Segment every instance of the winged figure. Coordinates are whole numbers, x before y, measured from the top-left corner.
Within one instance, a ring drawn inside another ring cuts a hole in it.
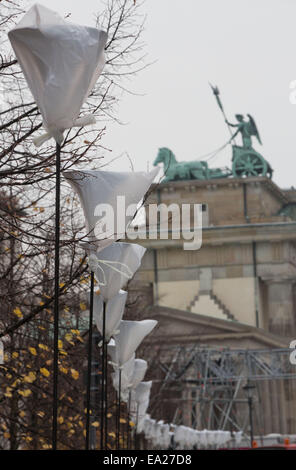
[[[232,124],[226,120],[226,122],[229,126],[237,128],[236,132],[233,134],[232,139],[233,139],[240,133],[242,137],[243,147],[248,149],[252,148],[252,136],[255,136],[260,144],[262,144],[260,136],[255,122],[253,118],[250,114],[247,114],[248,118],[247,122],[242,114],[236,114],[235,116],[238,122],[239,123]]]

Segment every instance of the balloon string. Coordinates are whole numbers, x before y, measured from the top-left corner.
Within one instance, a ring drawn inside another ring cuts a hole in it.
[[[49,130],[49,131],[33,139],[33,142],[36,147],[39,147],[44,143],[52,138],[54,138],[59,145],[61,145],[63,141],[63,130],[58,130],[58,129],[53,131]],[[92,114],[88,114],[86,115],[76,119],[73,123],[71,127],[84,127],[95,123],[96,121],[95,116]]]
[[[92,264],[91,268],[92,270],[97,269],[95,270],[100,270],[103,276],[103,281],[98,280],[98,284],[102,286],[106,286],[107,285],[105,273],[103,268],[100,264],[104,265],[108,267],[114,271],[117,272],[122,275],[128,279],[132,277],[133,273],[132,272],[127,264],[116,261],[104,260],[97,259],[96,261],[96,265],[95,267],[92,259]],[[128,272],[124,272],[123,270],[117,268],[116,265],[123,267]]]

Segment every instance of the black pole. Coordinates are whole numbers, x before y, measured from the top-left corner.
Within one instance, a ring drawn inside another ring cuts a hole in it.
[[[100,446],[102,451],[104,448],[104,426],[105,418],[104,420],[105,402],[105,392],[104,394],[105,386],[105,355],[106,351],[105,338],[105,330],[106,314],[106,310],[105,301],[103,301],[103,321],[102,342],[102,346],[101,367],[101,425]]]
[[[108,356],[107,347],[107,343],[106,341],[104,342],[105,346],[105,351],[104,356],[105,362],[104,366],[105,386],[104,393],[105,391],[105,399],[104,397],[105,405],[104,425],[105,439],[105,450],[107,450],[108,438],[108,429],[107,431],[108,425],[108,416],[107,418],[108,410],[108,391],[107,387],[108,375]]]
[[[94,274],[92,270],[91,272],[90,296],[89,322],[88,346],[88,359],[87,380],[86,403],[86,435],[85,446],[86,450],[89,450],[89,442],[90,426],[91,390],[91,383],[92,361],[92,354],[93,332],[93,310],[94,288]]]
[[[253,432],[253,422],[252,409],[253,405],[252,400],[253,402],[252,397],[248,397],[249,412],[250,430],[250,439],[251,449],[253,446],[254,435]]]
[[[118,394],[117,413],[117,449],[120,450],[120,423],[121,405],[121,369],[119,369],[119,377]]]
[[[127,449],[129,449],[130,445],[130,416],[131,398],[131,390],[129,390],[128,405],[127,422]]]
[[[139,404],[137,401],[136,421],[135,431],[134,442],[134,447],[136,451],[137,449],[137,431],[138,425],[139,409]]]
[[[61,147],[57,142],[56,147],[56,169],[55,202],[55,271],[54,294],[54,337],[53,348],[54,352],[53,363],[53,397],[52,420],[52,450],[57,450],[57,430],[58,408],[58,361],[59,355],[58,350],[59,328],[59,263],[60,233],[60,170],[61,166],[60,161]]]

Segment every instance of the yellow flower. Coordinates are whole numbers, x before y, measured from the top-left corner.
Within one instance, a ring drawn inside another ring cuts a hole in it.
[[[35,356],[37,355],[37,352],[35,348],[34,347],[30,347],[28,348],[30,353]]]

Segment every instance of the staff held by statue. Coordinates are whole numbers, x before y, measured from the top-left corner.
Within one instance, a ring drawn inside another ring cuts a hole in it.
[[[229,124],[220,98],[220,92],[217,86],[214,87],[213,85],[209,83],[210,86],[216,99],[218,105],[223,115],[225,121],[229,130],[231,136],[231,140],[233,140],[235,144],[235,141],[234,136],[232,132],[231,128]]]

